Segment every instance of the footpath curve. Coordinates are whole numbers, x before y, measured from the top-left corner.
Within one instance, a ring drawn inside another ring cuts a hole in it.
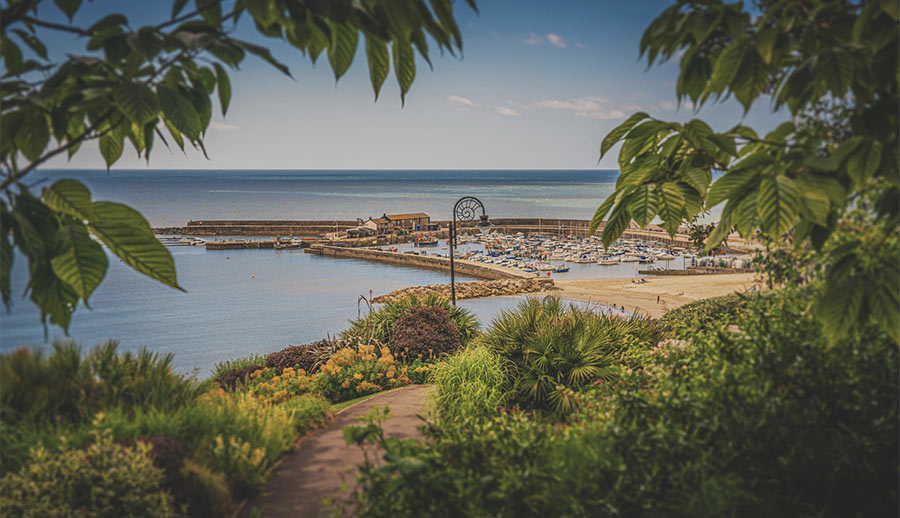
[[[345,481],[352,487],[356,466],[364,461],[363,451],[356,445],[347,446],[343,436],[343,428],[350,425],[362,424],[357,418],[368,413],[374,406],[389,407],[393,417],[382,424],[386,434],[396,438],[422,438],[418,428],[423,422],[416,415],[424,413],[425,398],[430,385],[413,385],[372,397],[340,412],[328,426],[313,433],[302,440],[296,450],[287,453],[265,486],[261,496],[246,503],[239,514],[241,518],[251,517],[255,508],[262,518],[295,518],[300,517],[319,518],[326,510],[322,504],[324,497],[341,497],[341,486]]]

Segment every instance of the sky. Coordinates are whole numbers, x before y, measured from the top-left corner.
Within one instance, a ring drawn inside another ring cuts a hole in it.
[[[767,99],[759,100],[746,116],[737,101],[705,106],[697,113],[676,103],[677,60],[651,69],[639,57],[639,40],[644,29],[670,2],[648,0],[633,2],[577,0],[481,0],[478,15],[460,0],[453,4],[463,35],[463,56],[442,55],[431,45],[434,70],[417,57],[417,75],[403,107],[394,75],[389,76],[376,103],[370,86],[364,51],[359,50],[349,72],[336,83],[325,56],[315,65],[288,44],[257,35],[248,17],[241,19],[235,36],[265,44],[292,72],[294,80],[251,56],[231,75],[233,95],[227,117],[222,117],[216,101],[215,115],[205,139],[209,160],[193,149],[169,151],[157,142],[149,165],[129,148],[114,168],[129,169],[616,169],[616,149],[598,163],[600,143],[605,135],[634,111],[645,111],[660,119],[685,121],[698,116],[720,131],[744,122],[762,132],[775,127],[787,115],[773,112]],[[74,23],[85,26],[112,12],[123,12],[134,27],[167,20],[172,2],[96,0],[83,6]],[[46,163],[51,168],[105,168],[95,142],[86,144],[69,162],[61,157]],[[84,48],[86,41],[72,35],[43,33],[52,55]],[[48,1],[42,6],[41,17],[65,24],[65,17]]]

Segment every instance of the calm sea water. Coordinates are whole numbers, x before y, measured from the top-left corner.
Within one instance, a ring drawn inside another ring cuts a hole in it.
[[[447,273],[346,259],[323,258],[295,251],[250,250],[209,252],[199,247],[172,247],[180,282],[187,294],[175,291],[132,271],[111,255],[108,275],[91,299],[92,311],[81,306],[75,313],[69,336],[88,347],[109,339],[119,339],[124,350],[145,346],[155,351],[175,353],[175,366],[184,373],[196,368],[205,376],[216,362],[255,353],[267,353],[291,344],[305,344],[340,332],[357,313],[359,295],[381,294],[406,286],[449,282]],[[63,177],[76,177],[90,186],[95,200],[112,200],[127,203],[142,212],[154,226],[182,225],[190,219],[354,219],[394,212],[426,212],[435,219],[448,219],[454,201],[465,194],[480,197],[492,217],[530,216],[588,219],[614,186],[616,171],[141,171],[43,171],[48,183]],[[0,351],[7,352],[19,346],[47,347],[37,310],[29,300],[16,298],[11,312],[0,315]],[[569,277],[624,277],[636,275],[636,263],[604,268],[593,265],[573,265]],[[502,309],[516,305],[518,297],[461,301],[486,323]],[[27,281],[27,266],[19,255],[13,264],[13,294],[22,293]],[[50,326],[48,340],[64,336],[61,330]],[[473,280],[460,275],[459,281]]]

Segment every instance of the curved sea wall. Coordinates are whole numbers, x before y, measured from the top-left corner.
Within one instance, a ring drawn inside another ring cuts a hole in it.
[[[450,271],[450,262],[449,258],[430,256],[425,256],[361,248],[323,246],[321,250],[323,256],[369,260],[400,265]],[[485,279],[529,279],[536,278],[535,274],[495,265],[462,260],[455,260],[454,269],[458,274]]]
[[[456,283],[456,299],[467,299],[493,296],[512,295],[550,291],[557,290],[551,278],[534,278],[525,279],[506,279]],[[395,301],[409,295],[414,295],[420,297],[433,293],[446,298],[451,298],[451,289],[449,284],[435,284],[431,285],[410,287],[399,289],[373,299],[374,303],[387,303]]]

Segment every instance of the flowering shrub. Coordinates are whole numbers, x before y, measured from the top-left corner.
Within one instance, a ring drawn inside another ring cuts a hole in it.
[[[252,394],[270,403],[281,403],[293,397],[308,393],[312,387],[312,380],[303,369],[285,368],[279,373],[269,367],[255,371],[250,377],[247,384],[247,391]]]
[[[379,350],[373,345],[361,345],[356,348],[345,348],[340,350],[323,365],[313,384],[316,389],[331,402],[335,403],[352,399],[364,395],[409,384],[408,367],[399,364],[388,348],[384,347]]]
[[[7,474],[0,479],[0,504],[6,516],[95,516],[176,517],[171,495],[162,488],[164,477],[162,470],[155,466],[150,455],[151,445],[140,441],[132,449],[115,443],[109,430],[96,430],[92,432],[95,441],[85,449],[72,448],[64,440],[59,453],[50,453],[41,446],[32,450],[27,463],[20,471]]]

